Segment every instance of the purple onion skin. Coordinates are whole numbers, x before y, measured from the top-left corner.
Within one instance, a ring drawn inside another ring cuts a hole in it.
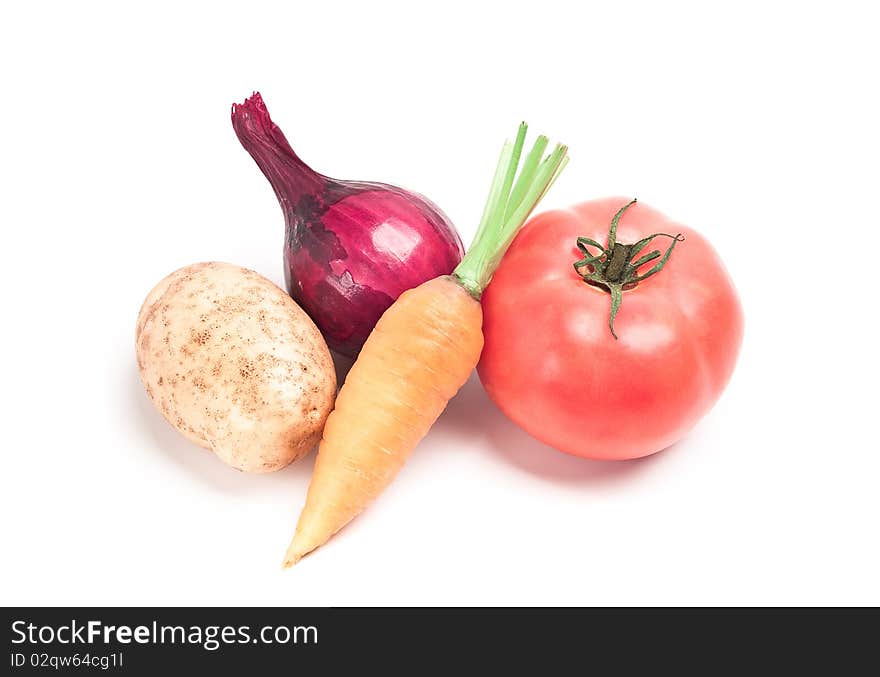
[[[259,93],[255,93],[242,104],[232,106],[232,124],[239,139],[271,184],[285,217],[284,266],[287,291],[312,318],[332,349],[348,357],[356,357],[379,318],[401,293],[435,277],[450,274],[465,254],[458,232],[440,209],[421,195],[383,183],[334,180],[314,172],[298,158],[277,126],[273,123]]]

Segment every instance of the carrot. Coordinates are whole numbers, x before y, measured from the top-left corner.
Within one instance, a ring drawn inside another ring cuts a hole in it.
[[[289,567],[323,544],[372,502],[392,481],[408,457],[470,375],[478,361],[483,344],[480,296],[512,239],[567,162],[567,148],[560,145],[542,161],[548,138],[540,136],[527,156],[518,178],[514,180],[528,126],[521,124],[515,142],[504,145],[481,222],[470,251],[451,275],[438,277],[402,294],[380,319],[348,375],[325,426],[305,504],[283,564]]]

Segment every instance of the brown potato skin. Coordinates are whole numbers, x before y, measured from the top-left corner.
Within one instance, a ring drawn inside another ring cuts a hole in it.
[[[303,456],[318,443],[326,419],[333,406],[336,390],[335,370],[327,345],[313,322],[289,295],[258,273],[228,263],[208,262],[183,267],[160,281],[147,297],[139,313],[136,330],[137,365],[148,395],[169,423],[194,443],[212,450],[227,464],[244,472],[274,472]]]

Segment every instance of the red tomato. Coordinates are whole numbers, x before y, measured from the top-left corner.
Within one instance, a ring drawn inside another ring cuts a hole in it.
[[[657,232],[683,235],[661,270],[621,293],[622,301],[614,322],[615,339],[609,327],[611,296],[607,288],[587,283],[572,265],[585,256],[576,246],[578,237],[589,237],[607,248],[611,220],[628,198],[608,198],[541,214],[526,224],[511,246],[482,297],[485,344],[478,370],[488,394],[507,416],[539,440],[567,453],[595,459],[629,459],[652,454],[680,440],[715,403],[732,374],[743,335],[742,309],[731,280],[714,249],[699,233],[673,221],[642,203],[627,208],[618,225],[616,241],[628,245]],[[673,240],[658,236],[632,262],[655,249],[664,252]],[[637,269],[643,274],[661,259],[657,258]]]

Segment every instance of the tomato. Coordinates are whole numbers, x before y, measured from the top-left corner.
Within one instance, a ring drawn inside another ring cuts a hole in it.
[[[638,202],[623,210],[616,232],[616,243],[624,246],[656,233],[684,236],[678,240],[663,236],[654,237],[630,263],[655,250],[660,252],[630,275],[644,274],[663,261],[662,254],[674,245],[660,270],[623,288],[618,311],[610,328],[612,296],[607,285],[586,282],[584,276],[602,277],[601,271],[619,286],[621,266],[611,262],[619,254],[619,265],[631,251],[608,245],[611,220],[630,200],[610,197],[539,215],[526,224],[511,246],[482,297],[485,343],[478,370],[487,393],[505,414],[534,437],[562,451],[593,459],[630,459],[658,452],[682,438],[716,402],[734,370],[743,334],[743,315],[736,291],[718,255],[703,235]],[[572,264],[589,256],[598,257],[592,266]],[[596,241],[579,250],[578,237]],[[605,254],[594,245],[613,250]]]

